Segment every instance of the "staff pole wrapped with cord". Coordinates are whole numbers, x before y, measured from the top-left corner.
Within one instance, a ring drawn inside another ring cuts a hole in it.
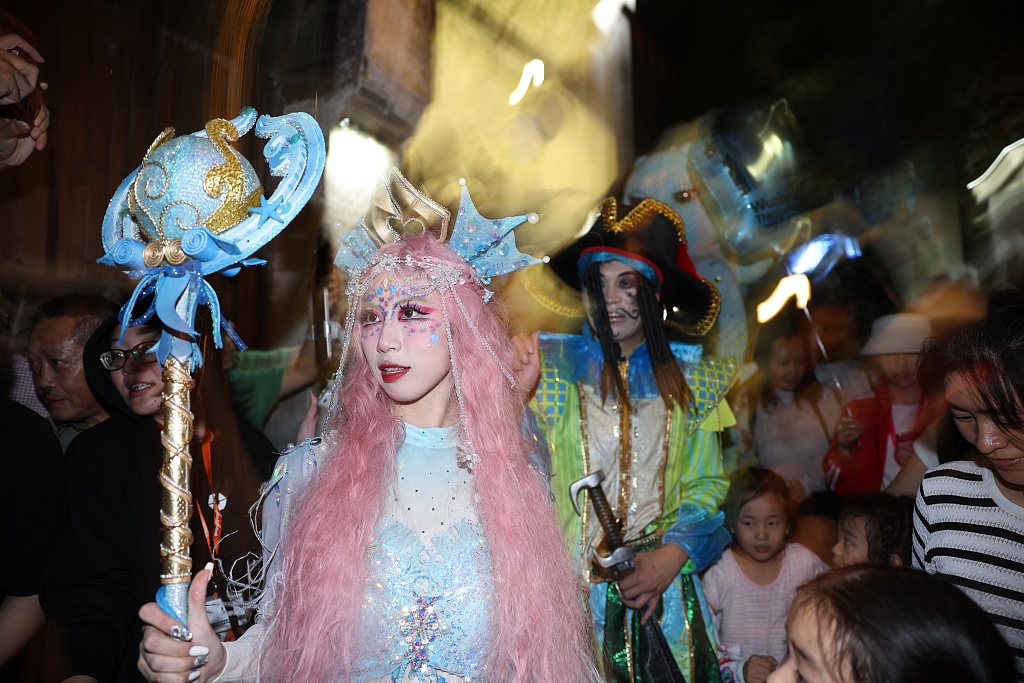
[[[305,205],[321,179],[326,153],[322,131],[310,115],[299,112],[278,117],[258,116],[256,110],[246,106],[234,120],[213,119],[199,132],[175,138],[173,128],[165,129],[151,145],[142,162],[118,187],[103,218],[102,239],[105,255],[97,262],[120,268],[139,283],[119,314],[122,331],[156,317],[164,330],[154,352],[163,368],[163,462],[159,475],[162,488],[161,523],[161,586],[155,599],[164,611],[187,627],[188,590],[192,575],[190,520],[193,506],[189,483],[192,460],[188,447],[194,432],[191,404],[192,375],[203,362],[194,321],[199,308],[207,308],[212,320],[214,343],[222,347],[222,328],[242,351],[246,347],[221,315],[218,295],[204,277],[215,272],[231,277],[243,267],[266,264],[252,255],[284,229]],[[231,144],[254,128],[257,136],[268,140],[263,150],[272,175],[282,179],[268,200],[252,166]]]

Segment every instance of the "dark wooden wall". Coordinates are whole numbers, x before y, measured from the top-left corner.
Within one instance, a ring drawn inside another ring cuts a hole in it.
[[[364,128],[396,133],[387,143],[399,146],[411,132],[429,97],[430,56],[433,7],[431,0],[76,0],[17,2],[2,1],[0,23],[12,30],[19,21],[32,33],[31,42],[44,54],[43,79],[51,85],[44,98],[52,113],[48,148],[17,168],[0,174],[0,293],[8,305],[73,291],[95,291],[122,299],[133,285],[121,272],[94,263],[101,256],[100,225],[108,200],[119,183],[138,165],[152,140],[167,126],[183,135],[201,129],[211,117],[232,118],[244,104],[274,114],[302,109],[314,115],[326,132],[345,115]],[[321,221],[319,192],[284,234],[257,254],[271,262],[267,268],[249,268],[233,279],[213,277],[225,310],[249,344],[260,348],[279,343],[278,332],[302,318]],[[262,141],[249,134],[238,146],[254,165],[268,193],[277,185],[262,160]],[[401,41],[386,41],[388,26],[401,28]],[[393,65],[411,65],[401,73]]]

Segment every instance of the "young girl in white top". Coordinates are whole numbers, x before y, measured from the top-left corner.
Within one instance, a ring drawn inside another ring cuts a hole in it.
[[[705,595],[716,623],[723,682],[763,683],[786,654],[786,616],[798,586],[829,567],[804,546],[785,542],[796,511],[785,481],[771,470],[751,468],[735,475],[725,503],[726,524],[735,540],[718,563],[709,569],[704,579]]]

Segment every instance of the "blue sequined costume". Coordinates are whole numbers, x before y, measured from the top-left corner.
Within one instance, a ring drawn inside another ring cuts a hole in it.
[[[473,505],[470,475],[456,464],[457,427],[426,429],[410,426],[396,456],[397,477],[366,553],[372,571],[368,575],[359,631],[361,638],[351,673],[352,682],[417,681],[421,683],[462,683],[479,675],[488,645],[488,601],[492,593],[489,556],[482,528]],[[278,572],[279,541],[296,503],[325,460],[322,445],[316,440],[301,444],[282,455],[268,488],[264,509],[263,540],[270,553],[267,586],[284,579]],[[229,643],[229,662],[221,681],[246,680],[245,663],[264,631],[258,625],[237,643]],[[272,587],[260,607],[265,616],[273,613]]]

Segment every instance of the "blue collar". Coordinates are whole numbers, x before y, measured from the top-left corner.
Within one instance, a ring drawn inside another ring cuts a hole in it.
[[[406,423],[405,428],[405,437],[403,443],[410,446],[432,449],[445,449],[454,448],[458,445],[460,427],[456,425],[448,427],[424,428]]]
[[[588,327],[584,327],[583,333],[579,335],[541,332],[539,338],[539,346],[549,362],[556,368],[560,378],[572,384],[580,380],[593,387],[600,387],[603,364],[603,356],[600,344]],[[629,357],[628,388],[631,399],[661,397],[655,377],[653,367],[646,341],[637,346]],[[702,346],[669,341],[670,348],[685,376],[693,366],[700,362],[703,350]]]

